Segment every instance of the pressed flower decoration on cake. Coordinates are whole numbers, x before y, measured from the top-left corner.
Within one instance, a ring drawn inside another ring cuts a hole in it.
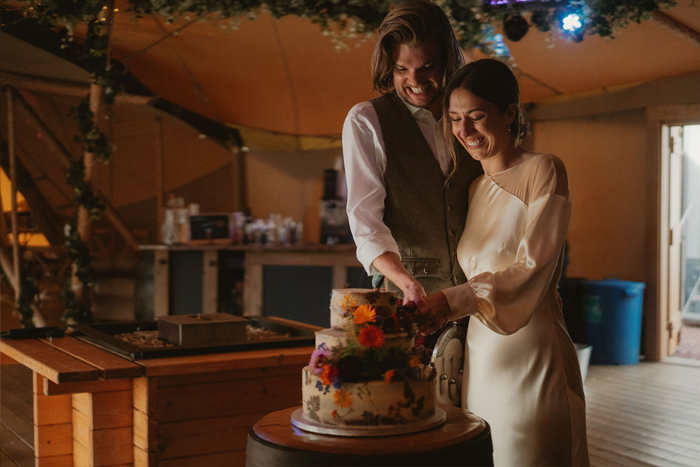
[[[384,346],[386,339],[400,334],[412,338],[415,334],[415,325],[411,314],[401,309],[383,317],[373,305],[357,305],[351,294],[342,297],[346,335],[345,341],[341,344],[330,347],[323,343],[318,346],[312,354],[308,370],[319,378],[315,382],[320,395],[332,393],[334,406],[331,416],[339,421],[355,410],[352,404],[356,401],[371,402],[373,396],[371,386],[367,383],[384,384],[404,382],[404,390],[398,393],[400,397],[382,413],[364,410],[362,414],[362,423],[367,425],[394,424],[406,423],[405,414],[409,411],[418,414],[424,408],[424,397],[416,398],[408,382],[432,381],[436,372],[430,365],[430,351],[422,347]],[[310,418],[315,419],[320,408],[319,396],[312,396],[305,402]],[[369,303],[375,303],[369,292],[366,297]]]

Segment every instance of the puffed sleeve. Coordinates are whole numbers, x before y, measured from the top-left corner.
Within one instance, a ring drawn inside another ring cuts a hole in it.
[[[466,284],[445,291],[454,316],[472,315],[493,331],[502,334],[511,334],[528,324],[533,314],[538,308],[552,282],[559,261],[567,231],[571,212],[571,204],[568,197],[568,182],[564,166],[558,158],[547,155],[534,162],[528,173],[529,179],[520,194],[527,205],[526,227],[518,246],[514,264],[501,271],[484,272],[470,278]]]

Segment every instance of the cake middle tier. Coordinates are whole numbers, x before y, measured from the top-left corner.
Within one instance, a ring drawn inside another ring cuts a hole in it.
[[[332,329],[324,329],[316,332],[315,341],[316,349],[324,343],[328,349],[338,346],[347,346],[349,339],[357,340],[354,336],[348,335],[347,331]],[[394,347],[403,348],[409,350],[414,347],[414,337],[409,337],[408,333],[404,332],[402,333],[390,333],[384,334],[384,341],[383,348],[390,348]],[[357,349],[361,354],[368,348],[357,342]]]

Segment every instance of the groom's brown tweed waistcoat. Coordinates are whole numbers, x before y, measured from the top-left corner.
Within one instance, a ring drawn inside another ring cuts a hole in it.
[[[428,295],[451,286],[465,282],[466,278],[457,261],[456,248],[464,228],[468,205],[468,191],[471,181],[483,172],[480,164],[463,151],[458,155],[457,169],[447,181],[431,149],[410,111],[394,91],[371,101],[378,115],[383,137],[387,161],[384,179],[387,195],[385,202],[384,222],[389,228],[398,245],[403,264],[425,289]],[[395,285],[387,281],[387,289],[400,291]]]

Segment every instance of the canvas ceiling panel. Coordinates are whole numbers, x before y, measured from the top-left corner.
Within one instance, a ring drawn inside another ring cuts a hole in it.
[[[296,135],[338,135],[348,109],[354,104],[375,97],[371,87],[369,67],[374,37],[357,49],[351,41],[350,50],[336,53],[331,40],[321,34],[319,26],[304,18],[288,17],[277,20],[264,13],[253,21],[241,17],[238,31],[229,29],[230,20],[210,20],[201,22],[186,16],[169,25],[158,15],[137,19],[125,10],[125,1],[118,1],[120,12],[116,14],[112,41],[114,58],[126,61],[130,70],[158,95],[212,119],[230,124]],[[527,102],[550,97],[556,92],[573,93],[687,73],[700,70],[698,43],[679,36],[653,21],[645,21],[640,25],[632,23],[611,40],[589,35],[579,44],[555,37],[553,48],[548,47],[547,34],[532,29],[520,42],[507,42],[517,66],[534,80],[521,75],[522,99]],[[700,30],[700,8],[690,6],[691,0],[680,0],[680,5],[663,12],[693,29]],[[179,34],[163,38],[179,28]],[[478,57],[479,53],[468,51],[471,56]]]
[[[348,49],[337,50],[330,38],[323,36],[319,26],[311,24],[299,24],[305,21],[296,18],[286,17],[277,22],[282,48],[286,57],[299,111],[299,128],[294,134],[315,135],[336,135],[342,133],[342,124],[349,110],[357,103],[377,96],[372,87],[370,63],[376,37],[373,36],[363,43],[355,39],[345,41]]]
[[[692,42],[681,37],[653,21],[645,21],[640,24],[633,23],[619,32],[613,40],[587,35],[581,43],[555,38],[552,47],[547,47],[547,33],[532,30],[519,42],[507,42],[516,64],[522,70],[561,92],[567,94],[683,74],[700,70],[700,44]],[[553,92],[526,79],[521,79],[524,100],[531,101],[552,96]],[[700,19],[700,7],[693,10],[695,20]]]
[[[292,97],[285,78],[285,68],[271,29],[272,18],[264,16],[254,22],[243,20],[239,31],[223,30],[219,27],[229,22],[214,21],[198,22],[185,28],[176,36],[171,36],[140,54],[133,56],[135,49],[131,45],[132,35],[142,38],[146,31],[150,31],[153,43],[166,34],[151,18],[117,22],[113,31],[115,48],[113,54],[118,60],[132,55],[128,63],[129,69],[158,95],[215,120],[232,123],[246,122],[251,125],[284,132],[293,129]],[[187,23],[184,19],[169,25],[161,24],[168,31],[176,30]],[[261,106],[267,109],[275,108],[275,116],[259,110]]]
[[[198,131],[180,120],[151,108],[138,105],[116,104],[111,129],[116,147],[111,162],[112,167],[111,184],[104,180],[105,188],[109,185],[113,194],[112,203],[118,207],[140,201],[156,195],[157,182],[156,177],[157,140],[160,130],[157,121],[157,117],[163,118],[163,182],[165,191],[172,191],[177,187],[191,182],[231,162],[231,152],[209,138],[201,138]]]
[[[6,33],[0,32],[0,71],[8,72],[26,76],[39,77],[71,82],[89,83],[89,73],[76,65],[64,60],[58,60],[51,54],[29,44]]]
[[[125,60],[130,71],[158,95],[215,120],[283,133],[315,135],[339,134],[347,111],[356,103],[373,97],[369,65],[374,38],[356,48],[357,40],[348,40],[349,50],[336,51],[330,38],[323,36],[319,27],[307,19],[288,17],[277,20],[265,13],[253,21],[241,18],[238,31],[230,28],[231,20],[213,20],[188,24],[192,19],[182,18],[169,25],[161,18],[148,17],[136,19],[126,14],[117,14],[112,34],[112,54],[116,59]],[[155,43],[173,31],[179,32]]]

